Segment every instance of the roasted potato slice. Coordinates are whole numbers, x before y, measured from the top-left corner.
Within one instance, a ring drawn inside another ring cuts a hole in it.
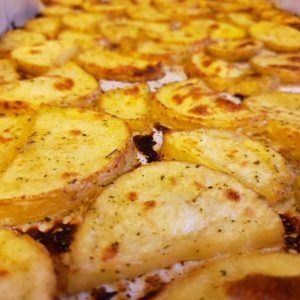
[[[12,52],[11,56],[16,62],[19,69],[26,73],[34,75],[41,75],[47,72],[51,69],[61,66],[73,57],[74,57],[78,50],[77,46],[66,41],[48,41],[42,44],[33,46],[21,46],[17,48]]]
[[[154,22],[161,22],[170,20],[170,17],[156,9],[154,6],[149,3],[141,3],[143,4],[135,5],[127,5],[127,13],[130,18],[140,20]]]
[[[270,92],[268,93],[263,93],[254,97],[247,98],[245,101],[248,107],[258,110],[263,110],[267,112],[271,110],[282,109],[284,109],[294,111],[300,111],[300,94],[295,93],[279,92]]]
[[[234,102],[224,95],[211,91],[200,79],[192,79],[166,85],[159,89],[154,98],[151,104],[151,110],[154,120],[168,127],[175,129],[193,129],[201,127],[226,128],[252,127],[260,120],[261,114],[250,110],[240,102]]]
[[[217,22],[216,26],[211,26],[209,29],[210,33],[210,37],[214,39],[219,39],[230,40],[241,39],[246,38],[247,34],[245,30],[241,28],[228,23],[222,22]]]
[[[191,57],[191,61],[187,68],[187,72],[192,76],[200,77],[208,83],[213,89],[218,90],[224,90],[229,85],[234,84],[234,80],[243,76],[249,73],[249,65],[242,63],[238,63],[228,62],[224,60],[214,58],[207,55],[204,53],[200,52],[195,54]]]
[[[299,173],[295,181],[295,187],[294,185],[295,194],[296,206],[299,211],[300,209],[300,173]]]
[[[146,83],[142,83],[137,85],[131,86],[121,89],[112,90],[102,94],[99,99],[97,106],[98,108],[103,110],[103,111],[122,119],[127,122],[133,131],[146,131],[150,129],[150,123],[148,111],[148,103],[150,96],[147,84]]]
[[[98,48],[99,49],[91,49],[79,54],[77,60],[80,65],[88,72],[95,76],[98,79],[103,79],[135,82],[138,81],[146,81],[161,78],[164,74],[161,63],[159,62],[149,62],[145,60],[134,58],[127,56],[122,55],[118,53]]]
[[[75,12],[68,14],[66,14],[62,19],[62,24],[68,29],[69,29],[81,32],[92,33],[98,33],[97,26],[98,23],[105,19],[105,15],[97,13],[92,13],[77,11],[79,12]]]
[[[50,4],[45,6],[44,6],[42,10],[42,15],[46,17],[56,17],[60,18],[63,17],[63,16],[71,13],[75,10],[71,7],[55,4]]]
[[[214,256],[220,253],[245,250],[251,248],[272,247],[282,243],[282,224],[279,217],[261,200],[257,194],[241,185],[237,180],[230,176],[199,165],[181,162],[160,162],[143,166],[119,178],[103,192],[88,212],[72,243],[69,276],[69,291],[74,292],[91,288],[101,283],[111,282],[121,278],[131,278],[152,270],[168,266],[176,262],[186,260],[202,259]]]
[[[256,20],[255,21],[255,16],[252,14],[244,12],[234,12],[226,15],[229,21],[230,21],[235,25],[242,28],[247,29],[254,25]]]
[[[55,39],[60,29],[61,23],[61,22],[59,18],[51,17],[41,17],[39,18],[33,19],[28,21],[25,25],[25,29],[29,31],[38,33],[43,34],[46,38],[51,39]]]
[[[9,57],[11,52],[18,47],[20,47],[20,45],[25,46],[31,46],[36,45],[42,43],[44,43],[46,40],[45,36],[39,33],[31,32],[20,29],[16,30],[12,30],[7,32],[0,40],[0,57]]]
[[[261,42],[251,39],[244,39],[242,40],[227,40],[220,42],[211,44],[206,47],[206,51],[210,54],[218,58],[233,62],[238,61],[245,61],[249,59],[253,56],[258,53],[258,51],[262,48],[263,44]]]
[[[208,129],[200,129],[193,131],[188,131],[165,133],[163,140],[163,145],[161,150],[161,154],[165,159],[172,160],[186,161],[195,163],[199,163],[216,170],[230,174],[252,189],[266,198],[270,203],[274,203],[282,199],[292,188],[293,177],[289,170],[285,161],[280,154],[268,146],[237,133],[220,130]]]
[[[298,299],[299,295],[300,256],[284,253],[268,253],[264,254],[245,254],[226,257],[213,261],[209,261],[192,272],[184,278],[174,282],[160,293],[153,299],[160,300],[178,300],[187,299],[191,300],[206,299],[216,299],[220,300],[231,299]]]
[[[110,3],[108,5],[107,3],[96,0],[92,0],[88,1],[84,1],[82,6],[84,10],[88,12],[105,14],[109,16],[118,16],[120,17],[125,15],[126,11],[126,5]]]
[[[49,255],[42,245],[25,235],[22,236],[11,231],[3,229],[0,229],[0,261],[1,277],[0,284],[1,300],[18,300],[23,299],[30,300],[34,300],[38,299],[43,300],[53,300],[56,292],[56,277],[53,265]]]
[[[260,22],[254,25],[250,29],[250,34],[255,38],[265,43],[266,46],[271,49],[280,52],[295,52],[300,50],[300,32],[297,30],[288,26],[283,25],[273,22],[269,22],[263,21],[265,22]]]
[[[31,135],[26,144],[10,165],[0,177],[0,204],[0,219],[2,224],[20,224],[31,221],[36,220],[66,212],[93,199],[103,189],[103,185],[107,184],[120,174],[130,169],[134,154],[130,132],[127,126],[123,121],[103,113],[70,108],[43,107],[38,113]]]
[[[300,54],[280,54],[276,55],[268,54],[262,54],[257,56],[256,56],[250,60],[252,67],[257,71],[264,74],[268,74],[278,76],[280,79],[281,83],[288,84],[295,84],[300,82]]]
[[[83,0],[51,0],[49,1],[53,4],[56,4],[62,6],[73,7],[77,7],[77,8],[82,6],[83,2]]]
[[[100,93],[98,82],[91,76],[74,63],[70,62],[62,67],[53,70],[43,76],[34,78],[29,80],[21,80],[17,82],[6,84],[0,86],[0,100],[13,101],[16,99],[26,102],[35,108],[40,106],[42,103],[46,103],[61,106],[71,106],[86,107],[92,105]]]
[[[299,111],[295,111],[282,109],[277,109],[268,112],[268,119],[267,132],[268,136],[274,144],[274,146],[277,146],[284,156],[286,156],[291,159],[296,159],[294,160],[300,161],[300,115]]]
[[[11,82],[16,81],[19,79],[19,74],[17,73],[15,64],[11,60],[7,59],[0,59],[0,85],[2,84]]]
[[[30,133],[34,118],[35,113],[31,108],[24,103],[19,101],[11,102],[5,102],[1,101],[0,104],[0,166],[0,173],[2,173],[13,160],[17,154],[25,144]]]

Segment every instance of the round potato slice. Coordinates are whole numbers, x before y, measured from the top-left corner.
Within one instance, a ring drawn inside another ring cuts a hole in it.
[[[243,40],[230,40],[212,44],[207,46],[206,51],[210,54],[218,58],[223,59],[229,61],[246,61],[257,53],[262,47],[262,43],[258,41],[250,39],[245,39]]]
[[[191,300],[208,299],[216,299],[220,300],[235,299],[286,299],[295,300],[300,298],[300,256],[283,253],[269,253],[267,254],[248,254],[225,257],[214,261],[208,262],[192,272],[182,280],[177,280],[164,290],[154,299],[159,300],[178,300],[187,299]]]
[[[99,49],[92,49],[84,52],[78,55],[78,62],[85,70],[93,75],[98,79],[102,79],[137,82],[138,81],[146,81],[161,78],[164,73],[160,62],[149,62],[145,60],[134,58],[127,56],[122,55],[115,52]]]
[[[0,229],[0,272],[1,276],[0,283],[1,300],[18,300],[22,299],[31,300],[49,300],[54,299],[56,291],[56,278],[53,265],[49,255],[43,246],[26,236],[22,236],[8,230]]]
[[[116,177],[130,168],[135,156],[131,139],[131,134],[126,124],[121,120],[99,112],[68,108],[44,107],[39,112],[32,128],[32,132],[25,145],[5,171],[0,177],[0,224],[19,224],[61,214],[93,200],[103,188],[104,185],[110,182]]]
[[[121,278],[131,278],[159,268],[165,267],[179,261],[187,260],[202,259],[214,256],[220,253],[245,250],[251,248],[274,247],[282,242],[282,224],[278,215],[261,200],[257,194],[246,188],[231,176],[207,168],[199,165],[181,162],[158,162],[141,167],[119,178],[103,192],[88,212],[83,223],[80,227],[71,246],[71,256],[69,274],[69,291],[74,292],[91,288],[98,284],[115,281]]]
[[[256,56],[250,60],[250,63],[255,70],[261,73],[266,74],[274,75],[280,78],[281,83],[288,84],[295,84],[300,82],[300,54],[280,54],[276,55],[268,54],[263,54]]]
[[[40,17],[42,18],[38,18],[30,20],[25,24],[25,27],[28,31],[35,32],[42,34],[49,39],[55,39],[60,29],[61,23],[60,19],[55,17]]]
[[[200,129],[193,131],[189,131],[171,132],[164,135],[161,153],[164,158],[170,160],[188,161],[195,163],[199,163],[216,170],[230,174],[258,193],[262,195],[271,203],[275,203],[280,200],[292,190],[293,177],[285,161],[281,155],[268,146],[242,135],[232,132],[220,130],[208,129]]]
[[[264,21],[265,22],[260,22],[256,24],[250,28],[250,34],[255,38],[265,43],[267,47],[273,50],[280,52],[295,52],[300,50],[300,32],[297,30],[288,26],[278,24],[274,22],[270,22]]]
[[[159,89],[154,98],[151,108],[154,120],[168,127],[176,129],[193,129],[201,127],[226,128],[235,128],[243,126],[250,127],[260,120],[261,114],[250,110],[240,102],[234,102],[224,95],[211,91],[200,79],[192,79],[166,85]]]

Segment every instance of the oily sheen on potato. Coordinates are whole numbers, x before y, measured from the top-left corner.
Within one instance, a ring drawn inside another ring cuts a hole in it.
[[[66,212],[93,199],[103,189],[103,185],[107,184],[120,174],[129,169],[134,155],[130,131],[125,123],[121,120],[99,112],[68,108],[44,107],[38,113],[30,135],[25,145],[10,165],[0,177],[0,218],[2,224],[21,224],[29,221],[36,220]]]
[[[19,235],[11,231],[3,229],[0,229],[0,265],[1,275],[0,286],[1,300],[18,300],[22,299],[31,300],[49,300],[53,299],[56,293],[56,276],[54,270],[53,264],[47,251],[41,244],[24,235]]]
[[[216,299],[220,300],[233,299],[287,299],[294,300],[299,299],[300,293],[299,283],[300,279],[300,256],[284,253],[254,253],[231,256],[209,261],[192,272],[183,279],[174,282],[154,298],[156,300],[180,300],[187,299],[191,300],[206,299]]]
[[[199,165],[182,162],[159,162],[143,166],[119,178],[111,185],[105,189],[86,215],[74,238],[71,249],[68,277],[68,292],[75,292],[88,289],[102,283],[112,282],[122,278],[132,278],[149,271],[168,266],[179,261],[209,258],[222,253],[277,246],[282,243],[283,228],[279,216],[254,192],[242,185],[234,178],[221,172],[215,171]]]
[[[291,191],[293,178],[284,159],[274,150],[269,146],[253,140],[238,133],[226,131],[210,129],[200,129],[193,131],[183,131],[167,133],[164,135],[161,153],[164,159],[174,159],[180,161],[187,161],[195,163],[199,163],[211,168],[230,174],[258,193],[262,195],[271,203],[275,203],[284,197],[287,193]]]

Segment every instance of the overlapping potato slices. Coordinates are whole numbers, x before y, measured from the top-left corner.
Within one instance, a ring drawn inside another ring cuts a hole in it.
[[[75,30],[80,32],[91,33],[97,33],[97,24],[104,19],[105,19],[105,15],[97,13],[92,13],[77,11],[79,12],[74,12],[63,16],[62,21],[63,26],[64,26],[68,29]]]
[[[0,59],[0,85],[2,84],[11,82],[16,81],[19,79],[19,74],[17,73],[15,64],[11,60],[7,59]]]
[[[44,103],[62,106],[71,106],[86,107],[93,104],[100,93],[97,81],[91,76],[74,63],[70,62],[60,68],[54,69],[43,76],[33,78],[33,79],[22,80],[12,83],[0,85],[0,100],[10,101],[14,101],[17,99],[25,102],[36,108],[37,107]]]
[[[298,299],[300,294],[299,285],[300,271],[300,256],[296,255],[281,253],[276,253],[256,254],[248,254],[238,255],[221,258],[214,261],[209,261],[192,272],[185,277],[174,282],[155,297],[152,299],[161,300],[178,300],[187,299],[191,300],[206,299],[216,299],[220,300],[231,299],[262,299],[266,298],[271,299]]]
[[[88,212],[83,223],[76,234],[71,249],[71,256],[69,270],[68,288],[70,292],[76,292],[94,287],[96,284],[111,282],[121,278],[131,278],[155,269],[167,266],[178,261],[208,258],[221,253],[238,251],[242,249],[272,247],[281,244],[283,231],[280,219],[259,197],[256,193],[246,188],[231,176],[207,168],[199,165],[181,162],[160,162],[143,166],[119,178],[102,193]]]
[[[226,128],[237,128],[241,126],[248,127],[253,127],[262,117],[261,113],[252,111],[237,99],[234,100],[226,95],[214,92],[210,89],[199,79],[191,79],[176,83],[172,83],[164,86],[158,90],[151,104],[151,109],[154,120],[168,127],[175,129],[193,129],[201,127]]]
[[[0,264],[1,274],[0,287],[1,299],[6,300],[18,300],[23,299],[30,300],[34,300],[38,299],[43,300],[50,300],[54,298],[56,294],[56,276],[54,270],[53,264],[47,251],[37,242],[26,236],[22,236],[11,231],[3,229],[0,229]]]
[[[231,22],[235,25],[245,29],[247,29],[254,25],[256,20],[255,16],[253,14],[244,12],[234,12],[232,13],[226,14],[226,16],[230,22]]]
[[[210,54],[218,58],[229,61],[245,61],[249,59],[253,56],[258,53],[258,52],[262,47],[262,43],[258,41],[250,39],[243,39],[241,40],[229,40],[211,44],[206,47],[206,51]]]
[[[98,79],[103,79],[135,82],[151,80],[161,78],[164,74],[161,63],[159,62],[150,62],[145,60],[134,58],[128,56],[122,55],[116,52],[105,50],[98,47],[98,48],[91,49],[81,53],[78,56],[77,61],[86,71],[90,73]]]
[[[172,160],[185,161],[202,164],[210,168],[230,174],[258,193],[264,196],[270,203],[274,203],[282,199],[292,188],[293,178],[284,159],[274,150],[269,146],[253,140],[245,136],[233,132],[210,129],[199,129],[194,131],[184,131],[167,133],[164,135],[161,153],[164,159]]]
[[[266,46],[271,49],[280,52],[295,52],[300,50],[300,32],[297,30],[288,26],[283,25],[273,22],[269,22],[263,21],[265,22],[260,22],[254,25],[250,28],[250,32],[253,37],[265,43]]]
[[[112,90],[102,94],[99,99],[97,106],[101,110],[122,119],[127,122],[133,131],[141,132],[150,130],[150,123],[148,109],[150,95],[147,84],[142,83],[137,85],[131,86],[121,89]]]
[[[31,134],[25,145],[6,170],[0,177],[0,219],[2,224],[21,224],[29,221],[41,219],[74,209],[97,196],[106,184],[117,176],[130,168],[134,155],[130,132],[126,124],[121,120],[103,113],[70,108],[44,107],[39,111],[32,129]]]
[[[59,18],[70,13],[74,12],[74,10],[72,7],[56,4],[49,4],[43,8],[42,14],[47,17],[59,17]]]
[[[17,154],[26,142],[31,130],[34,119],[35,114],[33,110],[28,106],[26,104],[19,101],[13,102],[0,102],[0,158],[1,156],[0,165],[0,173],[2,173],[6,168],[13,160]]]
[[[126,5],[122,4],[106,3],[105,1],[91,0],[89,1],[84,1],[82,5],[82,7],[85,11],[90,12],[105,14],[108,16],[116,16],[121,17],[119,16],[124,16],[126,12]]]
[[[26,73],[34,75],[42,75],[52,69],[60,66],[64,64],[73,57],[74,57],[78,50],[77,46],[66,41],[48,41],[42,44],[33,46],[21,46],[15,49],[11,54],[12,58],[16,61],[18,69]]]
[[[32,32],[36,32],[44,35],[44,36],[49,39],[55,39],[60,29],[61,23],[60,19],[59,18],[51,17],[40,17],[40,18],[29,20],[25,25],[25,29]]]
[[[43,35],[39,33],[26,31],[21,29],[17,29],[19,30],[8,31],[0,40],[0,57],[9,57],[11,52],[18,47],[20,47],[20,45],[25,46],[31,46],[43,43],[47,40],[46,39]]]
[[[255,70],[261,73],[266,74],[277,75],[280,79],[281,83],[286,84],[296,84],[300,82],[300,53],[295,53],[293,54],[279,54],[275,55],[271,54],[264,54],[258,55],[251,59],[250,63]]]
[[[158,22],[163,21],[167,21],[169,20],[169,16],[165,15],[150,4],[151,3],[146,3],[141,3],[137,5],[131,5],[127,6],[126,12],[130,18],[139,20],[148,21]]]

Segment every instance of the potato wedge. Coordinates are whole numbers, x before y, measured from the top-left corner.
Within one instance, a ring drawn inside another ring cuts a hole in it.
[[[71,106],[86,107],[93,104],[100,93],[99,87],[97,81],[91,76],[74,63],[70,62],[62,67],[53,70],[43,76],[34,78],[29,80],[23,80],[8,84],[0,85],[0,100],[13,101],[16,99],[26,102],[36,109],[43,103],[46,103],[61,106]]]
[[[252,97],[245,99],[245,104],[249,107],[256,110],[263,110],[267,112],[271,110],[272,111],[278,109],[284,109],[294,111],[300,111],[300,94],[295,93],[279,92],[270,92],[268,93],[263,93],[254,97]]]
[[[296,84],[300,82],[300,54],[279,54],[275,55],[267,54],[262,54],[257,56],[256,56],[250,60],[250,63],[255,70],[261,73],[266,74],[274,75],[280,78],[281,83],[286,84]]]
[[[280,200],[292,190],[293,177],[281,155],[268,146],[242,135],[232,132],[220,130],[208,129],[200,129],[193,131],[186,131],[166,133],[163,139],[163,145],[161,150],[161,154],[164,159],[171,160],[185,161],[202,164],[208,167],[225,173],[230,174],[247,186],[263,196],[272,204]]]
[[[241,103],[236,103],[231,101],[223,95],[212,91],[199,79],[192,79],[166,85],[159,89],[152,102],[151,108],[151,112],[154,120],[168,127],[175,129],[193,129],[201,127],[226,128],[253,127],[259,121],[262,116],[261,114],[250,110]]]
[[[191,300],[206,299],[216,299],[220,300],[231,299],[299,299],[300,256],[283,253],[267,253],[265,254],[247,254],[231,256],[208,262],[196,269],[183,279],[174,282],[155,297],[154,300],[178,300],[187,299]]]
[[[6,59],[0,59],[0,85],[2,84],[11,82],[16,81],[19,79],[19,74],[17,73],[15,64],[10,60]]]
[[[257,40],[247,39],[241,40],[227,40],[220,42],[211,44],[206,47],[206,51],[210,54],[218,58],[233,62],[240,61],[245,61],[249,59],[253,56],[258,53],[258,51],[262,48],[263,44]]]
[[[207,168],[203,166],[180,162],[160,162],[143,166],[119,178],[103,192],[88,212],[84,221],[75,235],[71,248],[71,253],[69,277],[69,292],[75,292],[91,288],[99,284],[115,281],[121,278],[131,278],[159,268],[165,267],[179,261],[187,260],[202,259],[214,256],[220,253],[245,250],[251,248],[272,247],[282,243],[282,224],[279,217],[261,200],[257,194],[241,185],[237,180],[230,176]]]
[[[80,65],[88,72],[90,73],[98,79],[103,79],[136,82],[152,80],[156,79],[161,78],[164,74],[161,63],[159,62],[149,62],[145,60],[133,58],[131,57],[122,55],[115,52],[105,50],[98,48],[99,49],[91,49],[79,54],[77,60]]]
[[[282,52],[295,52],[300,50],[300,32],[297,30],[288,26],[283,25],[272,22],[263,21],[255,24],[250,29],[250,34],[255,38],[263,42],[269,48],[275,51]]]
[[[148,103],[150,99],[150,94],[146,83],[142,83],[137,85],[131,86],[125,88],[113,90],[106,92],[101,95],[97,104],[97,107],[105,112],[115,116],[122,119],[127,122],[133,131],[146,131],[150,130],[150,123],[148,111]]]
[[[33,19],[28,21],[25,25],[25,29],[29,31],[38,33],[43,34],[46,38],[51,39],[55,39],[60,29],[61,23],[61,22],[59,18],[51,17],[41,17],[39,18]]]
[[[294,111],[281,109],[277,109],[268,112],[268,117],[267,134],[270,139],[283,155],[290,159],[293,159],[300,162],[300,115],[299,111]]]
[[[56,276],[54,270],[53,264],[48,253],[44,247],[27,236],[22,236],[11,231],[3,229],[0,229],[0,267],[1,271],[0,290],[2,300],[18,300],[22,299],[31,300],[49,300],[54,299],[56,291]]]
[[[35,112],[28,106],[26,104],[19,101],[13,102],[4,102],[0,101],[0,168],[0,173],[4,172],[7,167],[13,160],[17,154],[19,152],[26,142],[28,137],[30,134],[34,119]]]
[[[11,52],[18,47],[20,47],[20,45],[25,46],[31,46],[35,45],[46,42],[46,37],[39,33],[31,32],[20,29],[16,30],[8,31],[0,40],[0,57],[9,57]]]
[[[66,41],[48,41],[42,44],[33,46],[21,46],[17,48],[12,52],[11,56],[16,62],[19,69],[26,73],[34,75],[42,75],[52,69],[60,66],[64,64],[73,57],[74,57],[78,50],[77,46]]]
[[[39,111],[29,139],[23,149],[6,170],[0,177],[0,219],[2,224],[21,224],[29,221],[36,220],[66,212],[91,200],[99,194],[105,184],[110,182],[117,176],[130,168],[134,155],[130,131],[123,121],[103,113],[70,108],[44,107]]]

